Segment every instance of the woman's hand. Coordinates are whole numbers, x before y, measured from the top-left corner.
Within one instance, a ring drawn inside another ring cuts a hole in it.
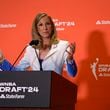
[[[76,42],[72,43],[68,46],[69,48],[69,50],[67,50],[68,56],[67,55],[67,60],[73,60],[73,56],[75,52],[76,44],[74,43]]]
[[[0,63],[2,63],[4,59],[4,56],[1,50],[0,51]]]

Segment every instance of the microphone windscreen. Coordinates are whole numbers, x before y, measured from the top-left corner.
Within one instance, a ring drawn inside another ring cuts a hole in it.
[[[39,43],[39,40],[33,40],[28,44],[31,46],[35,45],[36,47]]]

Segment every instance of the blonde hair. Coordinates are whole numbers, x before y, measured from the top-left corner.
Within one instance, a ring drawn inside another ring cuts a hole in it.
[[[37,25],[40,20],[44,17],[47,16],[49,19],[52,25],[52,27],[51,40],[50,45],[55,44],[59,43],[58,42],[56,30],[56,28],[53,21],[52,22],[52,18],[45,13],[41,13],[37,14],[37,15],[34,20],[32,26],[32,39],[35,40],[39,40],[40,42],[38,48],[42,47],[43,43],[42,39],[38,32]]]

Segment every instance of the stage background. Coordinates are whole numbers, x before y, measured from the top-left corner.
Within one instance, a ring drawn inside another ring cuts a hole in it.
[[[78,68],[78,75],[74,78],[68,76],[64,70],[63,76],[72,82],[78,84],[78,94],[77,99],[76,110],[82,110],[80,109],[87,110],[110,110],[110,86],[109,88],[110,80],[110,13],[109,15],[110,9],[110,1],[108,0],[52,0],[0,0],[0,48],[3,52],[6,58],[12,63],[14,62],[18,55],[24,47],[31,39],[31,27],[33,20],[37,13],[41,12],[45,12],[49,14],[53,19],[56,25],[58,32],[58,37],[61,39],[67,40],[71,42],[76,42],[76,51],[74,57],[76,61]]]

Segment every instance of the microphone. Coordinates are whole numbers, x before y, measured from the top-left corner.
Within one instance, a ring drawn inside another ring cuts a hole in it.
[[[18,56],[14,63],[12,65],[10,69],[10,71],[11,71],[18,60],[21,56],[24,51],[27,47],[29,45],[26,45]],[[28,44],[31,46],[35,49],[38,44],[39,44],[39,40],[33,40]]]
[[[34,48],[39,44],[39,40],[33,40],[28,44]]]
[[[36,50],[36,46],[39,44],[39,40],[33,40],[28,44],[31,45],[33,47],[35,52],[36,56],[38,59],[40,65],[40,71],[44,71],[43,70],[41,67],[42,67],[40,61],[38,54]]]

